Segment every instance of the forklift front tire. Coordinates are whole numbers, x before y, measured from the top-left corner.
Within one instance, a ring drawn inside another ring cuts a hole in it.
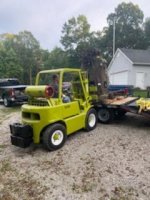
[[[57,123],[58,124],[54,124],[50,126],[44,131],[42,139],[44,147],[48,150],[51,151],[56,150],[62,147],[64,144],[66,140],[66,129],[64,125]]]
[[[92,130],[96,127],[97,123],[97,113],[95,109],[93,108],[91,108],[88,112],[86,117],[85,124],[85,128],[87,131],[91,131]]]

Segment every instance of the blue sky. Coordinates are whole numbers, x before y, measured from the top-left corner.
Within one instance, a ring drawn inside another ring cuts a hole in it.
[[[86,16],[91,26],[91,30],[102,30],[103,27],[107,25],[106,19],[109,14],[114,11],[118,4],[124,1],[118,0],[58,0],[0,0],[0,34],[5,33],[12,33],[16,34],[20,31],[27,30],[32,32],[34,36],[40,43],[42,48],[52,50],[56,46],[60,46],[60,42],[59,42],[61,34],[62,27],[65,22],[72,17],[77,17],[80,13]],[[140,8],[144,13],[144,17],[150,17],[150,13],[149,12],[150,8],[150,4],[148,0],[132,0],[133,4],[138,4]],[[125,0],[124,2],[131,2]]]

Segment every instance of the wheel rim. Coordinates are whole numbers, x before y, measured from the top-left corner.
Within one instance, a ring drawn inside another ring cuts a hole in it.
[[[57,145],[56,146],[61,144],[63,140],[64,136],[62,131],[61,130],[57,130],[55,131],[54,131],[53,135],[52,133],[51,141],[53,145]]]
[[[94,127],[96,123],[96,117],[92,112],[89,116],[88,121],[88,123],[90,127]]]
[[[109,113],[107,109],[100,109],[98,113],[98,116],[99,120],[103,121],[107,121],[109,118]]]

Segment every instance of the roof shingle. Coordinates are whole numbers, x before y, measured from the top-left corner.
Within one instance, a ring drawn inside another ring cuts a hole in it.
[[[144,50],[132,49],[128,49],[122,48],[120,49],[133,63],[134,64],[143,64],[150,65],[150,50]]]

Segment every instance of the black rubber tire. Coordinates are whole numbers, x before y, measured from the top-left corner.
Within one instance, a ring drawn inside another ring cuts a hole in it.
[[[67,135],[66,134],[66,130],[65,126],[59,123],[55,123],[57,124],[54,124],[48,127],[47,128],[44,132],[43,135],[42,139],[44,147],[48,150],[51,151],[56,150],[62,147],[64,144],[66,140]],[[52,140],[53,140],[53,135],[55,132],[56,131],[57,131],[61,133],[63,137],[61,143],[57,145],[58,144],[54,144]]]
[[[7,97],[4,97],[3,102],[5,107],[10,107],[11,105],[11,104]]]
[[[95,128],[97,124],[97,113],[95,109],[93,108],[91,108],[87,113],[85,121],[85,129],[86,131],[90,131],[94,129],[95,129]],[[93,120],[93,123],[90,121]]]
[[[106,124],[110,123],[113,119],[114,117],[114,113],[112,109],[106,108],[99,108],[98,111],[98,118],[99,122]]]

